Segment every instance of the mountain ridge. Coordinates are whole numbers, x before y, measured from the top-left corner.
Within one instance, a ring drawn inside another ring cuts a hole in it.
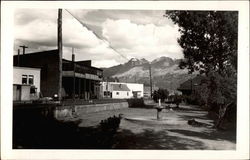
[[[191,78],[192,78],[197,74],[188,74],[188,70],[186,69],[180,69],[179,66],[181,59],[173,59],[169,57],[162,56],[151,61],[151,62],[142,57],[142,59],[132,58],[127,62],[123,64],[118,65],[108,68],[103,68],[104,77],[110,77],[115,79],[119,79],[120,82],[141,83],[145,84],[143,85],[149,86],[149,65],[151,65],[152,78],[153,84],[160,88],[164,88],[170,90],[177,90],[180,84]]]

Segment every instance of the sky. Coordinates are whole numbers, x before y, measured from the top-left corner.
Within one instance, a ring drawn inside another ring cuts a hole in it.
[[[63,10],[62,22],[63,46],[63,58],[67,59],[71,59],[73,47],[76,60],[92,60],[92,65],[96,67],[109,67],[127,62],[130,58],[144,58],[150,61],[163,56],[170,57],[174,59],[183,58],[182,50],[177,41],[180,36],[178,30],[178,26],[174,25],[172,21],[163,16],[166,11],[160,10],[98,10],[68,9],[77,19],[88,26],[88,29],[80,23],[71,15],[65,10]],[[28,46],[25,53],[43,51],[57,48],[57,20],[58,10],[54,9],[18,9],[15,11],[14,24],[14,54],[17,54],[17,50],[21,44]]]

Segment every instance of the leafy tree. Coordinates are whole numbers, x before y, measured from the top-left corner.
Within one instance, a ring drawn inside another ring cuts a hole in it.
[[[197,71],[206,75],[207,83],[200,86],[199,95],[204,104],[211,107],[215,105],[218,109],[219,120],[216,126],[219,127],[222,120],[227,110],[227,107],[232,105],[236,108],[237,74],[237,50],[238,12],[234,11],[227,12],[225,11],[166,11],[165,16],[170,19],[179,26],[179,31],[181,36],[178,40],[178,42],[183,49],[184,56],[184,60],[180,62],[179,67],[188,69],[190,73]]]
[[[178,42],[183,49],[185,60],[181,62],[180,67],[184,68],[185,67],[189,69],[191,73],[196,70],[202,73],[207,73],[212,70],[221,73],[225,70],[226,67],[232,65],[235,69],[237,66],[237,41],[238,19],[238,12],[212,11],[166,11],[165,16],[171,19],[174,23],[178,25],[181,36],[178,40]]]
[[[156,92],[156,89],[153,93],[153,100],[156,102],[158,102],[158,99],[161,99],[162,102],[168,97],[169,93],[170,92],[166,89],[163,89],[159,88]]]

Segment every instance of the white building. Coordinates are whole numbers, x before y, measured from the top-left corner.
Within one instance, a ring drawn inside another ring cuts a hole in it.
[[[38,99],[39,98],[40,90],[40,75],[41,69],[36,68],[20,67],[14,67],[13,72],[13,101],[21,101]]]
[[[133,83],[129,83],[111,82],[102,82],[101,84],[101,88],[102,94],[104,98],[115,98],[119,99],[136,98],[142,98],[144,94],[143,89],[143,84]]]

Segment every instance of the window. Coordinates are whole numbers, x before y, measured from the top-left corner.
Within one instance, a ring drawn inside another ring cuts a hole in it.
[[[33,85],[30,89],[30,93],[33,94],[31,93],[36,93],[37,91],[37,87],[36,89]]]
[[[22,75],[22,84],[27,84],[27,75]]]
[[[127,96],[129,96],[129,92],[127,92]]]
[[[104,91],[104,96],[109,96],[110,94],[110,92],[108,91]]]
[[[29,84],[33,85],[34,83],[34,76],[33,75],[29,75],[28,82],[29,80]]]
[[[119,92],[116,92],[116,95],[119,95]]]

